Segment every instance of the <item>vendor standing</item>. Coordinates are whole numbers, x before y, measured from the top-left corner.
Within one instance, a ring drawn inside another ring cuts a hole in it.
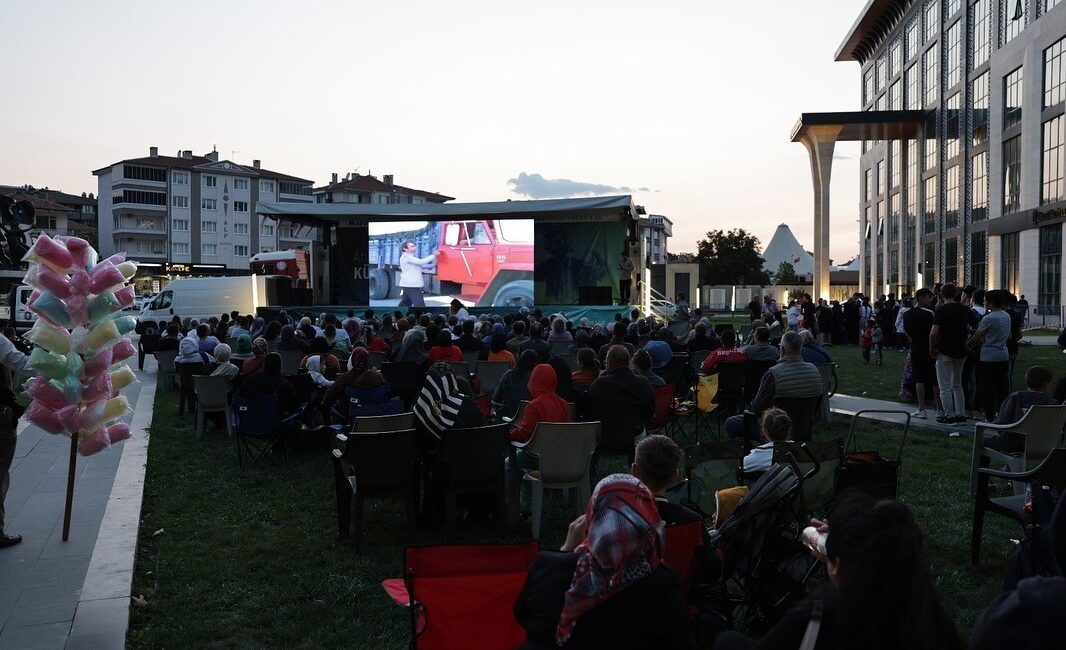
[[[400,272],[399,286],[402,293],[398,306],[404,306],[421,308],[425,306],[423,295],[423,288],[424,284],[422,274],[423,269],[432,266],[440,251],[434,251],[431,255],[421,258],[415,256],[416,245],[413,241],[407,240],[402,243],[402,253],[399,260]]]
[[[16,400],[12,387],[12,370],[20,370],[24,367],[28,357],[16,348],[6,336],[0,335],[0,548],[12,546],[22,541],[22,537],[18,535],[8,535],[5,529],[5,515],[4,502],[10,482],[9,470],[12,463],[17,441],[16,429],[18,420],[23,410]]]

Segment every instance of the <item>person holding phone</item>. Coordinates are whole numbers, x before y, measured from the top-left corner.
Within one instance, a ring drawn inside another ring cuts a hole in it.
[[[403,306],[420,308],[425,306],[423,291],[424,284],[422,275],[423,269],[432,266],[439,254],[439,250],[435,251],[430,255],[420,258],[416,256],[416,243],[411,240],[405,240],[401,247],[402,251],[399,262],[400,274],[399,286],[402,293],[398,306]]]

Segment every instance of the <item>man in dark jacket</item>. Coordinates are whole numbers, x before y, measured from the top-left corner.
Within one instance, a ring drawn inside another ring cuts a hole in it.
[[[641,419],[646,420],[654,415],[655,403],[654,393],[647,379],[636,374],[629,368],[630,352],[621,345],[612,345],[606,353],[606,372],[593,382],[586,394],[586,399],[602,402],[611,402],[631,404],[636,403],[641,405]]]
[[[526,350],[533,350],[537,355],[538,359],[538,363],[547,363],[550,355],[551,345],[542,338],[542,328],[539,323],[535,322],[531,325],[529,339],[519,346],[519,355]]]

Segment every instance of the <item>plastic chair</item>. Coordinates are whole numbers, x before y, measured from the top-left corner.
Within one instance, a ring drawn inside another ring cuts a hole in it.
[[[697,520],[665,527],[664,533],[665,543],[663,560],[678,574],[681,584],[681,593],[687,597],[695,580],[700,561],[703,544],[703,526],[701,521]]]
[[[359,417],[355,419],[352,430],[354,433],[377,432],[386,432],[402,430],[414,428],[414,412],[406,412],[394,415],[372,416]]]
[[[1063,446],[1063,432],[1066,425],[1066,405],[1032,406],[1019,421],[1010,424],[998,425],[990,423],[977,423],[974,438],[974,450],[971,469],[971,495],[976,493],[977,470],[982,467],[986,467],[993,461],[1013,472],[1024,472],[1035,468],[1054,448]],[[1019,455],[1008,454],[984,447],[984,432],[1002,434],[1011,433],[1023,436],[1025,440],[1024,452]],[[1020,495],[1024,490],[1024,483],[1014,483],[1014,495]]]
[[[141,334],[138,340],[138,369],[143,371],[145,355],[154,353],[156,344],[161,336],[156,332],[155,334]]]
[[[690,356],[689,361],[689,365],[692,370],[697,373],[701,372],[703,364],[711,351],[707,350],[699,350],[693,352]]]
[[[163,351],[158,351],[153,353],[157,363],[158,368],[157,372],[164,386],[168,389],[173,389],[176,384],[176,366],[175,361],[178,354],[177,350],[167,350]]]
[[[515,448],[524,450],[537,456],[539,460],[539,470],[523,472],[523,480],[532,482],[533,511],[532,522],[532,535],[537,540],[540,536],[544,490],[549,489],[576,491],[571,500],[576,516],[584,513],[591,495],[590,466],[600,428],[600,422],[554,423],[539,422],[533,435],[527,443],[511,442]],[[513,488],[516,482],[512,481],[511,497],[513,503],[517,503],[518,496]]]
[[[773,405],[786,411],[792,421],[792,440],[799,442],[806,442],[811,440],[813,424],[817,416],[821,411],[822,396],[815,397],[775,397],[772,401]]]
[[[572,372],[578,371],[579,366],[576,354],[567,353],[558,355],[567,365]]]
[[[809,453],[817,462],[817,472],[805,479],[802,484],[802,502],[806,513],[824,512],[836,496],[838,471],[844,456],[844,441],[839,439],[801,443],[792,441],[779,441],[774,443],[773,456],[773,463],[789,463],[788,453],[792,453],[805,475],[815,468],[814,462],[809,462],[809,455],[800,450],[800,445],[805,444]]]
[[[448,362],[450,367],[452,368],[452,372],[457,376],[469,380],[471,376],[471,372],[470,365],[465,361],[461,362]]]
[[[300,369],[300,364],[305,355],[301,350],[281,350],[278,352],[282,361],[282,374],[286,376],[295,375],[299,373]]]
[[[745,360],[744,397],[749,402],[756,396],[763,376],[777,361],[757,361]]]
[[[229,401],[230,383],[227,378],[198,375],[192,377],[194,392],[196,396],[196,439],[201,439],[205,431],[206,413],[223,413],[225,418],[227,433],[231,438],[233,434],[232,425],[232,413]]]
[[[406,407],[411,406],[422,388],[424,377],[417,364],[410,362],[386,362],[381,365],[381,371],[386,380],[393,395],[401,396]]]
[[[492,362],[486,361],[481,361],[477,363],[476,370],[477,376],[480,380],[481,384],[481,393],[490,395],[494,393],[503,376],[510,368],[510,364],[505,361]]]
[[[381,370],[383,366],[383,364],[387,362],[387,355],[385,352],[377,351],[368,352],[368,366],[374,368]]]
[[[409,547],[404,550],[404,577],[384,580],[381,585],[394,601],[408,610],[412,648],[435,649],[468,648],[518,648],[525,642],[525,630],[514,620],[513,607],[526,581],[529,568],[539,552],[539,543],[532,541],[518,544],[480,544]]]
[[[1022,526],[1024,533],[1032,516],[1025,511],[1024,495],[995,498],[989,496],[989,479],[993,477],[1024,483],[1031,483],[1037,486],[1045,486],[1061,490],[1066,487],[1066,448],[1057,448],[1050,451],[1046,457],[1034,468],[1023,472],[1009,472],[980,467],[975,478],[974,513],[971,534],[971,563],[977,565],[979,560],[984,514],[990,512],[1005,516]]]
[[[471,367],[475,367],[478,363],[480,352],[478,351],[463,351],[462,354],[465,362]]]
[[[403,495],[412,535],[416,530],[418,506],[418,474],[416,470],[418,458],[418,437],[414,428],[401,430],[384,432],[365,432],[346,436],[343,448],[332,451],[337,502],[338,527],[341,538],[352,535],[352,546],[357,549],[361,546],[365,499],[380,499]]]
[[[507,526],[507,516],[504,462],[508,455],[508,423],[463,429],[452,429],[444,432],[435,459],[433,482],[436,487],[444,492],[446,526],[447,536],[456,535],[456,497],[461,494],[493,493],[495,500],[495,515],[500,526]]]
[[[190,413],[195,412],[196,404],[196,398],[194,390],[192,376],[202,374],[205,364],[201,363],[182,363],[175,366],[180,387],[179,400],[178,415],[183,415],[187,404]]]

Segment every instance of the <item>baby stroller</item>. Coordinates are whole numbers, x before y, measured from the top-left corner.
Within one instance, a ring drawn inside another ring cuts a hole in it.
[[[818,564],[799,537],[807,522],[800,520],[796,503],[802,493],[803,481],[818,473],[819,463],[804,444],[800,448],[808,456],[813,468],[804,475],[794,454],[788,453],[789,463],[775,465],[751,485],[748,492],[716,530],[711,531],[712,540],[723,558],[722,591],[708,595],[716,610],[731,619],[742,605],[751,617],[772,627],[790,608],[807,594],[807,582]]]

